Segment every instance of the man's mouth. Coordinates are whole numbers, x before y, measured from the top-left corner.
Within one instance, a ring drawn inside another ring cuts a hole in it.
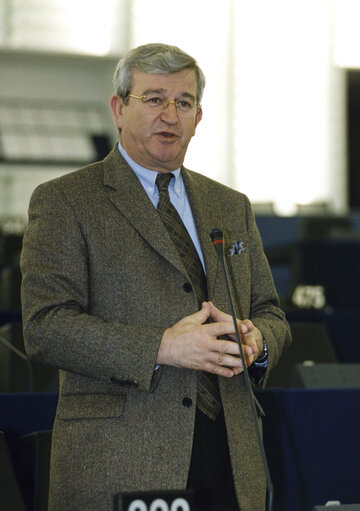
[[[162,132],[158,132],[157,135],[164,139],[171,140],[177,138],[177,135],[175,133],[164,131],[160,131]]]

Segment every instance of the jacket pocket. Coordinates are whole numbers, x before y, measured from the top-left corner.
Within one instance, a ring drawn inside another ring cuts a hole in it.
[[[126,400],[126,396],[122,394],[73,394],[71,395],[62,395],[59,399],[57,410],[57,417],[64,420],[73,419],[90,419],[111,418],[120,417],[122,414],[124,406]]]

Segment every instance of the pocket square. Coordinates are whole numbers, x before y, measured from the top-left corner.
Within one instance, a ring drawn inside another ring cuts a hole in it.
[[[229,247],[228,252],[229,255],[232,256],[245,253],[246,249],[246,243],[243,241],[237,240],[239,241],[234,241],[233,244]]]

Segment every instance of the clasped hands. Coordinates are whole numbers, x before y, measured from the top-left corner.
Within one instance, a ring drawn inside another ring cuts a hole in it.
[[[240,374],[243,370],[241,357],[232,316],[221,311],[211,302],[203,302],[201,310],[183,318],[172,326],[165,330],[161,341],[157,359],[157,365],[171,365],[177,367],[205,371],[226,377],[230,377]],[[260,331],[248,318],[242,321],[238,320],[238,326],[246,362],[249,367],[261,354],[263,350],[263,338]],[[224,335],[228,336],[231,340],[218,339]]]

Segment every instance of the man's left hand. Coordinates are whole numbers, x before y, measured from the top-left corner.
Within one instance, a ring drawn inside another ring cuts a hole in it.
[[[249,354],[249,349],[244,350],[245,358],[248,366],[252,365],[263,352],[263,336],[259,329],[248,319],[243,320],[237,320],[238,327],[242,342],[243,348],[247,347],[251,349],[251,354]],[[211,309],[211,317],[214,322],[229,322],[233,323],[233,319],[232,316],[220,310],[211,302],[209,302]],[[236,333],[228,336],[235,342],[237,342]]]

